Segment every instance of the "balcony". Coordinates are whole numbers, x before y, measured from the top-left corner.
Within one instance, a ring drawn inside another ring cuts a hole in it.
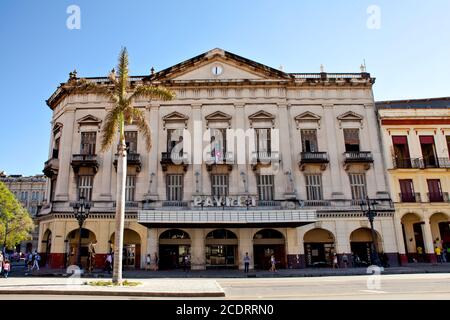
[[[232,166],[234,163],[234,154],[231,152],[225,152],[223,156],[217,155],[208,157],[205,162],[206,163],[206,167],[208,171],[211,171],[213,167],[219,165],[223,165],[227,166],[228,170],[230,171],[232,170]]]
[[[325,170],[326,168],[326,164],[330,162],[329,161],[327,152],[301,152],[300,155],[300,159],[299,164],[300,168],[302,171],[305,169],[305,165],[308,164],[318,164],[321,166],[321,170]]]
[[[418,169],[441,168],[450,168],[450,162],[449,158],[440,158],[430,157],[428,158],[420,158],[402,159],[398,159],[394,158],[393,161],[394,169]]]
[[[51,158],[44,163],[44,167],[43,172],[48,178],[52,178],[52,177],[57,175],[59,170],[59,159],[57,158]]]
[[[96,154],[73,154],[72,157],[71,164],[76,174],[77,172],[78,174],[79,168],[83,167],[92,168],[95,174],[98,170],[99,162],[98,163],[98,158]]]
[[[349,151],[344,153],[344,165],[346,170],[347,170],[350,164],[364,164],[364,167],[366,170],[370,168],[370,163],[373,163],[373,159],[372,154],[370,151]]]
[[[429,203],[430,202],[449,202],[449,194],[446,192],[441,192],[439,193],[427,193]]]
[[[128,153],[127,156],[127,166],[134,166],[136,167],[136,171],[139,172],[141,171],[141,161],[140,154],[138,153]],[[115,167],[115,168],[117,172],[118,154],[115,154],[115,159],[113,163]]]
[[[161,155],[161,160],[160,162],[162,166],[163,171],[166,171],[169,165],[182,165],[185,172],[187,171],[188,159],[188,157],[187,152],[178,152],[180,153],[172,152],[162,152]]]
[[[135,209],[139,208],[139,202],[137,201],[126,201],[125,204],[125,208],[137,208]],[[117,203],[117,202],[114,201],[113,203],[113,207],[116,207]]]
[[[403,203],[419,203],[421,202],[421,198],[420,193],[399,193],[399,201]]]
[[[252,169],[255,170],[257,169],[258,165],[266,165],[277,164],[281,161],[279,152],[275,151],[253,151],[252,154],[251,161],[252,165]]]

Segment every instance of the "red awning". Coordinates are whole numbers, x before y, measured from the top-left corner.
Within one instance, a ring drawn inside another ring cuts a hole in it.
[[[434,144],[434,140],[433,136],[420,136],[419,139],[421,144]]]
[[[393,144],[407,144],[407,136],[392,136]]]

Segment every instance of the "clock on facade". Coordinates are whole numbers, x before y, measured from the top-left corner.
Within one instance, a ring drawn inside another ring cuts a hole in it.
[[[213,75],[217,76],[221,74],[222,74],[223,70],[223,67],[219,65],[214,65],[211,70]]]

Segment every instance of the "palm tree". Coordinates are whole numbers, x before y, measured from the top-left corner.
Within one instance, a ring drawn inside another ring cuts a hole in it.
[[[133,102],[139,98],[143,98],[165,100],[172,100],[176,95],[171,91],[163,87],[147,84],[132,86],[128,80],[129,76],[128,61],[128,54],[126,48],[122,48],[119,58],[118,67],[118,75],[113,69],[108,77],[113,85],[107,86],[103,86],[85,79],[77,79],[75,73],[71,74],[71,79],[64,85],[64,89],[70,94],[78,94],[95,93],[105,97],[112,103],[112,107],[107,113],[102,130],[101,152],[106,152],[116,140],[117,132],[119,132],[117,176],[115,231],[115,243],[113,277],[113,282],[119,285],[122,281],[122,259],[124,223],[125,213],[125,188],[127,164],[127,156],[124,132],[124,125],[135,123],[138,129],[144,137],[146,141],[146,147],[149,152],[151,145],[151,130],[146,121],[144,111],[137,108],[133,107]]]

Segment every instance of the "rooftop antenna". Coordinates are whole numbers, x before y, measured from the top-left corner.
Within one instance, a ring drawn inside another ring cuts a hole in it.
[[[366,64],[365,59],[363,59],[363,63],[360,67],[362,73],[366,72],[367,68],[366,69]]]

